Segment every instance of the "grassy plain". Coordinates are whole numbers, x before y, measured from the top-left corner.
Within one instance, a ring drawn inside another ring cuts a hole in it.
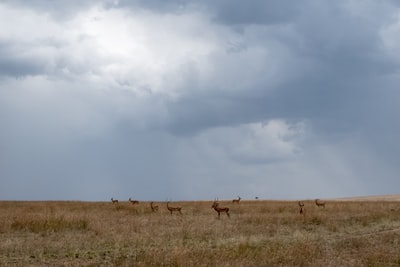
[[[149,202],[142,202],[135,208],[130,202],[121,202],[117,205],[107,202],[34,202],[0,201],[0,266],[400,266],[400,202],[392,201],[328,201],[325,208],[319,208],[311,201],[305,201],[306,215],[301,215],[296,201],[242,201],[238,204],[234,204],[230,201],[220,201],[222,206],[228,206],[231,211],[231,218],[227,218],[222,212],[219,220],[216,212],[211,209],[211,201],[174,202],[171,206],[181,205],[183,215],[174,214],[170,215],[164,203],[154,203],[160,207],[158,212],[152,214]]]

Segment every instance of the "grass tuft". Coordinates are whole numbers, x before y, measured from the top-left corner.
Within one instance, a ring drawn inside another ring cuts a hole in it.
[[[89,223],[86,219],[81,218],[75,219],[70,219],[68,220],[62,217],[52,217],[50,218],[40,218],[36,219],[30,218],[15,218],[11,225],[11,229],[17,231],[29,231],[34,233],[49,232],[56,232],[72,230],[87,230]]]

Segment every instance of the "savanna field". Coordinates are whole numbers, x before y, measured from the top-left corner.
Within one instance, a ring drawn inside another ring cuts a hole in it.
[[[239,204],[228,201],[220,201],[220,207],[230,207],[230,219],[223,211],[219,219],[215,210],[211,208],[212,201],[171,202],[169,206],[182,207],[182,215],[175,212],[171,215],[164,202],[155,202],[159,210],[153,213],[148,202],[141,202],[135,205],[127,201],[116,204],[109,202],[38,202],[0,201],[0,266],[400,266],[400,202],[392,201],[326,201],[326,207],[317,207],[313,201],[304,201],[305,213],[301,214],[297,201],[242,200]]]

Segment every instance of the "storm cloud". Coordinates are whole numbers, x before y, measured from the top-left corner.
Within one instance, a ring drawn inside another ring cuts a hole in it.
[[[0,7],[0,85],[0,199],[46,200],[50,199],[107,200],[111,197],[123,199],[163,200],[233,198],[237,196],[280,199],[317,198],[398,193],[400,166],[397,159],[400,149],[397,139],[400,129],[399,113],[400,7],[395,1],[348,1],[322,2],[309,0],[293,1],[118,1],[54,1],[37,0],[27,3],[23,1],[2,1]]]

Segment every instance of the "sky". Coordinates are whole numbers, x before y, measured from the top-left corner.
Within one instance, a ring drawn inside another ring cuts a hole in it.
[[[0,9],[0,200],[62,200],[107,201],[112,197],[121,200],[133,199],[160,201],[230,199],[240,196],[244,199],[296,199],[329,198],[400,193],[400,141],[400,5],[398,1],[353,0],[331,1],[303,0],[202,1],[186,0],[87,1],[69,0],[1,0]]]

